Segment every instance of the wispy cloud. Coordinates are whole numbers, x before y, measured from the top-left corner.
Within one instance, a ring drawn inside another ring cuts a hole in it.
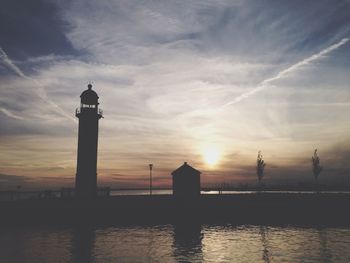
[[[162,176],[168,176],[173,169],[186,160],[205,173],[203,182],[255,178],[254,166],[258,148],[262,149],[268,162],[281,164],[273,172],[267,169],[267,178],[278,177],[281,173],[289,177],[303,170],[303,175],[309,173],[309,163],[296,171],[290,167],[298,166],[296,159],[310,159],[309,149],[319,148],[323,152],[339,140],[348,140],[350,128],[348,118],[350,95],[348,84],[350,64],[348,60],[349,11],[350,5],[343,0],[306,1],[225,1],[141,1],[112,1],[77,0],[68,4],[63,1],[44,1],[39,7],[28,4],[27,14],[17,18],[14,6],[11,10],[14,15],[9,18],[0,17],[2,24],[17,24],[13,29],[18,35],[6,34],[0,50],[0,166],[3,173],[36,176],[74,177],[77,125],[72,122],[75,107],[79,105],[79,96],[85,88],[88,80],[92,80],[105,115],[100,124],[99,151],[99,175],[106,178],[112,174],[125,174],[125,178],[116,178],[116,183],[135,184],[134,178],[147,178],[147,164],[153,162]],[[207,169],[201,155],[209,147],[219,148],[221,163],[213,170]],[[30,38],[20,32],[35,33]],[[39,17],[32,18],[32,9]]]

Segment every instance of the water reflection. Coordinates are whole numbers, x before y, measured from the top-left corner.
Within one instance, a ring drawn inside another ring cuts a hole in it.
[[[203,262],[202,243],[203,236],[202,231],[202,227],[200,224],[190,223],[183,223],[181,224],[175,224],[174,227],[173,254],[175,259],[181,262],[185,261],[186,262]]]
[[[0,228],[0,262],[23,262],[27,263],[48,262],[147,262],[255,262],[259,263],[276,262],[350,262],[350,228],[329,228],[260,226],[244,225],[239,226],[223,225],[202,225],[185,223],[187,224],[146,226],[129,226],[93,227],[84,225],[66,228],[37,227],[33,228]]]
[[[330,249],[328,246],[327,230],[325,229],[319,229],[318,231],[318,235],[320,243],[320,256],[322,260],[322,262],[327,263],[332,262],[332,254]]]
[[[260,226],[260,230],[259,232],[261,236],[261,240],[263,249],[263,253],[262,258],[265,263],[270,263],[270,254],[269,245],[268,228],[265,226]]]
[[[72,261],[75,262],[84,262],[88,263],[90,262],[94,262],[94,257],[93,250],[94,252],[95,241],[96,237],[95,230],[93,227],[86,225],[82,224],[84,225],[74,227],[72,231],[72,238],[71,243],[72,241],[71,249]]]

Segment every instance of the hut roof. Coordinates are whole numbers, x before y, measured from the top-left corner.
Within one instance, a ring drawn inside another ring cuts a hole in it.
[[[188,166],[187,162],[184,162],[184,164],[175,170],[170,174],[175,175],[192,174],[196,174],[200,175],[201,173],[201,172],[195,169],[189,165]]]

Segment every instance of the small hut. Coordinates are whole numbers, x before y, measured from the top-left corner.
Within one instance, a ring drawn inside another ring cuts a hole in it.
[[[186,197],[189,196],[196,196],[200,195],[200,176],[201,172],[188,165],[185,161],[184,164],[172,172],[173,186],[173,195],[176,196]]]

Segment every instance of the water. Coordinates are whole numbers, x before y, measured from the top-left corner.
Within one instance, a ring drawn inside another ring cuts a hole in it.
[[[12,228],[0,229],[0,262],[36,262],[139,262],[350,262],[350,229],[344,228],[310,228],[289,226],[285,227],[259,226],[204,225],[188,226],[159,225],[155,226],[104,227],[54,228]]]

